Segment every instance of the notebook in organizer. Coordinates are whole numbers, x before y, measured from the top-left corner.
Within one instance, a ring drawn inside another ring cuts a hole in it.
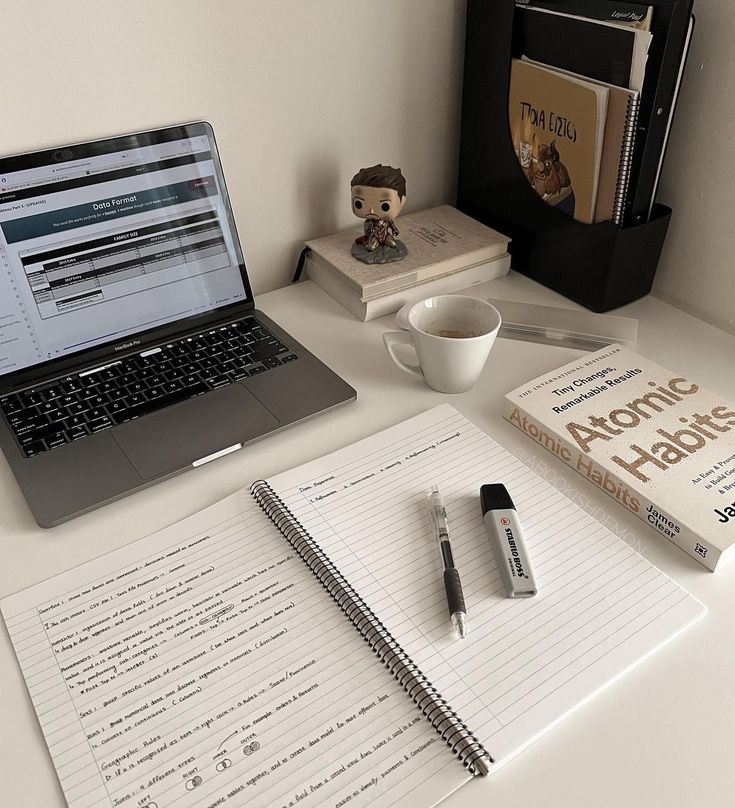
[[[205,806],[414,806],[435,804],[476,774],[491,773],[571,710],[704,613],[703,605],[446,404],[334,453],[250,487],[160,532],[3,600],[2,611],[69,807],[78,808],[131,805],[159,808]],[[539,587],[538,597],[521,601],[506,599],[483,528],[478,498],[481,483],[505,482],[523,519]],[[468,606],[470,637],[461,643],[452,634],[425,505],[426,490],[436,482],[443,490]]]
[[[640,99],[640,94],[635,91],[596,81],[574,73],[530,60],[523,60],[539,69],[608,89],[607,112],[594,211],[593,222],[612,220],[615,224],[622,225],[629,185]]]

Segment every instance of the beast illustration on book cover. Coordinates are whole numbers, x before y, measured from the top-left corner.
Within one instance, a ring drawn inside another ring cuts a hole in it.
[[[539,142],[534,132],[530,144],[519,139],[514,145],[522,167],[529,182],[542,199],[572,218],[575,213],[575,197],[569,172],[561,157],[555,139],[548,144]]]
[[[561,74],[545,66],[513,59],[509,100],[509,126],[514,148],[521,167],[531,186],[545,202],[570,217],[586,223],[594,222],[608,96],[609,90],[577,78]]]

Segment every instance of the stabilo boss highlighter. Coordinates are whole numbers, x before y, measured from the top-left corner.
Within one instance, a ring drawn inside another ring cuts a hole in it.
[[[538,593],[532,570],[529,555],[518,516],[512,498],[503,484],[489,484],[481,486],[480,497],[484,523],[508,597],[513,598],[532,597]]]

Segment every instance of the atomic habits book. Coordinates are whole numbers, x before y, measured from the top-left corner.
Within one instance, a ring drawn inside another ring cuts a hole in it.
[[[735,405],[683,375],[672,372],[619,345],[613,345],[534,380],[505,395],[503,416],[665,537],[712,571],[735,555]]]

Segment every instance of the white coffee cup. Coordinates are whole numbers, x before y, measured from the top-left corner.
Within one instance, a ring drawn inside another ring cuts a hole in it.
[[[408,332],[387,332],[383,334],[384,343],[391,358],[398,367],[405,372],[423,379],[430,388],[445,393],[461,393],[473,387],[481,374],[501,325],[501,316],[497,309],[487,302],[473,297],[454,295],[442,295],[423,300],[398,313],[398,322]],[[414,347],[419,365],[408,364],[398,357],[396,348],[407,345]]]

